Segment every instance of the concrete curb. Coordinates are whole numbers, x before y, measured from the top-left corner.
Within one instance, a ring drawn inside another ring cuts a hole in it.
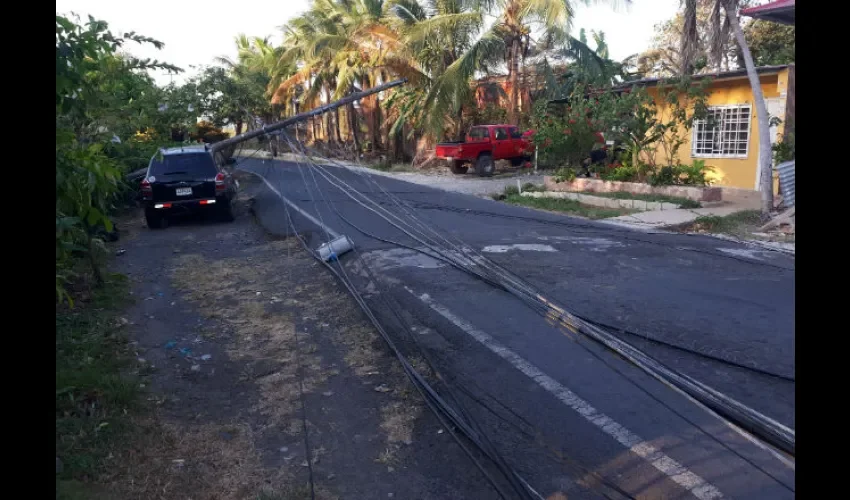
[[[635,209],[645,211],[655,211],[679,209],[680,206],[672,203],[662,202],[652,202],[643,200],[625,199],[621,199],[589,195],[582,193],[559,191],[545,191],[543,192],[525,192],[521,193],[522,196],[538,198],[546,198],[569,199],[577,201],[588,205],[611,208],[622,208]]]
[[[756,240],[745,240],[722,234],[710,233],[682,232],[678,230],[691,223],[690,222],[675,224],[652,224],[640,222],[628,222],[621,219],[619,220],[604,219],[596,221],[609,225],[626,228],[645,233],[664,234],[681,234],[693,236],[702,236],[740,244],[745,246],[754,247],[765,250],[778,252],[795,258],[795,244],[776,242],[768,242]]]

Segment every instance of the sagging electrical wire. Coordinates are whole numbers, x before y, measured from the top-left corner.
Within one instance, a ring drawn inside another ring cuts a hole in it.
[[[581,472],[587,476],[593,477],[596,481],[606,486],[619,494],[631,499],[631,496],[616,485],[597,473],[586,468],[554,449],[542,440],[539,430],[534,434],[528,432],[523,429],[520,429],[526,436],[533,437],[538,444],[542,445],[554,456],[563,463],[569,462],[574,467],[581,469]],[[385,295],[391,295],[387,289],[382,292],[378,294],[384,303],[387,309],[389,309],[406,332],[435,374],[436,374],[441,381],[443,378],[429,354],[427,349],[423,348],[414,334],[387,299]],[[474,401],[504,421],[515,426],[512,422],[506,420],[479,399],[472,395],[470,391],[464,387],[462,383],[459,383],[456,378],[452,378],[453,385],[457,387]],[[355,247],[354,251],[358,254],[358,260],[367,273],[367,277],[380,288],[384,288],[381,281],[374,274],[365,259],[361,257]],[[336,208],[335,204],[326,197],[322,197],[326,204],[337,216],[344,219],[344,215]],[[449,394],[462,410],[463,407],[450,390]],[[290,141],[290,148],[294,150],[299,149]],[[305,151],[304,152],[302,147],[302,155],[309,158]],[[445,388],[450,389],[451,385],[444,384]],[[603,495],[609,498],[611,497],[603,491]],[[310,161],[313,167],[317,166],[314,162]],[[435,258],[443,258],[436,254]],[[404,207],[399,206],[400,209],[405,210]],[[318,190],[322,189],[316,184]],[[513,414],[513,410],[509,409]]]
[[[339,272],[324,261],[306,245],[306,241],[299,235],[287,207],[286,210],[287,218],[293,230],[308,252],[325,265],[343,284],[379,332],[390,348],[399,359],[406,373],[425,400],[431,410],[434,411],[440,421],[494,487],[501,497],[508,498],[505,493],[456,435],[452,426],[447,424],[445,417],[449,418],[455,426],[463,430],[465,435],[483,451],[502,471],[508,481],[512,483],[516,492],[523,498],[541,499],[542,497],[511,469],[505,470],[506,464],[493,455],[494,449],[482,442],[482,436],[469,427],[468,423],[460,419],[442,399],[436,393],[413,367],[399,350],[373,314],[352,282],[347,276],[343,267],[338,261]],[[305,177],[302,177],[308,190]]]
[[[640,390],[648,395],[659,403],[671,410],[671,411],[690,423],[696,427],[700,429],[712,439],[720,444],[726,448],[731,452],[736,454],[740,456],[740,454],[728,447],[728,445],[722,442],[717,438],[701,429],[701,427],[659,399],[644,388],[628,377],[621,371],[613,366],[608,361],[604,359],[592,350],[588,349],[588,351],[598,359],[611,368],[617,373],[626,378],[628,382],[629,382]],[[758,465],[754,463],[750,460],[745,457],[741,457],[752,465],[756,467],[762,469]],[[347,220],[338,210],[334,209],[337,215],[341,218]],[[777,478],[773,478],[782,484],[787,488],[792,489],[788,486],[783,483]],[[354,189],[349,185],[343,182],[345,181],[340,181],[347,187],[350,189]],[[667,385],[670,385],[669,381],[658,379]],[[319,168],[321,173],[323,169],[314,163],[313,162],[313,166]],[[335,186],[346,194],[350,194],[338,186]],[[505,288],[499,284],[497,286],[501,288]],[[303,155],[309,158],[309,155],[305,154]],[[328,179],[329,183],[334,183],[329,179]],[[338,180],[333,174],[329,174],[334,177]],[[774,477],[766,471],[764,472]],[[509,272],[503,269],[501,271]],[[701,404],[699,402],[695,401],[697,404]],[[469,271],[469,268],[464,270]],[[582,346],[585,347],[587,350],[587,346]],[[328,198],[323,198],[326,200]]]
[[[789,382],[794,382],[795,378],[716,356],[675,344],[653,337],[603,323],[580,315],[575,316],[592,324],[623,333],[700,357]],[[387,191],[369,175],[358,170],[347,169],[357,174],[367,183],[371,181],[392,203],[421,227],[423,226],[445,242],[452,246],[452,250],[458,253],[469,251],[464,245],[451,242],[442,235],[425,224],[410,212],[411,207],[403,200],[397,198]],[[479,253],[471,257],[476,264],[489,264],[489,267],[496,267],[497,272],[509,275],[513,274]],[[381,238],[354,225],[345,216],[339,215],[342,220],[365,235],[395,245],[406,246],[398,242]],[[496,283],[495,279],[485,277],[478,272],[477,277],[485,280],[492,285]],[[520,286],[524,293],[529,294],[534,298],[534,293],[527,287]],[[516,287],[520,280],[514,275],[512,281]],[[309,151],[301,150],[302,155],[309,156]],[[406,247],[419,252],[423,250],[413,247]],[[432,252],[423,252],[433,258]],[[350,185],[345,184],[346,188],[353,189]],[[430,243],[439,244],[432,239]],[[469,272],[468,268],[462,270]],[[332,159],[328,161],[335,163]]]
[[[629,344],[615,337],[609,333],[575,316],[538,293],[528,284],[513,279],[516,277],[505,277],[508,283],[501,283],[512,293],[528,302],[527,298],[536,303],[532,307],[548,316],[553,317],[576,333],[580,332],[611,350],[622,356],[664,384],[683,390],[702,403],[773,445],[792,455],[794,454],[794,431],[749,407],[690,377],[671,369]],[[356,191],[349,185],[322,167],[317,165],[319,171],[328,182],[365,208],[377,214],[418,242],[447,257],[461,267],[468,266],[468,262],[458,261],[445,253],[434,248],[419,237],[395,223],[382,213],[385,209],[361,193],[362,197],[377,208],[373,208],[358,200],[348,190]],[[398,220],[397,216],[387,214]],[[401,220],[401,224],[410,225]]]

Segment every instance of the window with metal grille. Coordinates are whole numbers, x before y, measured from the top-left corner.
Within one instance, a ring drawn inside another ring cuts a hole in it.
[[[751,119],[751,105],[732,105],[728,106],[709,107],[707,119],[695,120],[693,128],[692,147],[692,157],[700,157],[719,158],[723,157],[744,158],[748,157],[748,149]]]

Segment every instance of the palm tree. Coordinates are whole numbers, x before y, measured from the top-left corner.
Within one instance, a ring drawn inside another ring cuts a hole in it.
[[[383,0],[316,0],[310,11],[289,23],[287,30],[293,33],[285,44],[284,60],[299,65],[299,70],[289,78],[281,82],[276,93],[276,99],[298,84],[306,85],[307,97],[318,95],[322,85],[326,85],[326,98],[339,98],[359,87],[365,89],[386,81],[392,77],[405,76],[416,81],[423,75],[416,64],[410,58],[400,36],[384,18],[391,5]],[[380,145],[380,96],[374,95],[362,100],[360,104],[366,117],[370,146],[374,150]],[[356,141],[357,120],[353,104],[349,109],[349,121]]]
[[[569,45],[572,41],[569,34],[573,13],[573,6],[569,0],[496,0],[500,13],[494,27],[495,33],[502,36],[507,50],[505,58],[508,68],[509,94],[508,110],[511,123],[518,124],[519,102],[518,103],[520,65],[528,53],[532,39],[531,34],[536,31],[544,33],[544,43],[551,46],[562,44]]]
[[[544,51],[557,47],[569,47],[573,41],[569,35],[573,9],[571,0],[479,0],[478,4],[496,17],[495,23],[475,41],[468,48],[445,72],[435,84],[429,99],[444,99],[462,92],[461,88],[467,86],[476,73],[490,69],[500,62],[507,64],[508,109],[509,121],[518,124],[520,108],[519,95],[521,64],[533,50]],[[532,33],[541,33],[539,40],[533,40]]]
[[[719,60],[722,56],[722,44],[719,43],[729,31],[733,33],[740,49],[754,98],[759,129],[759,164],[762,217],[769,217],[773,204],[773,187],[771,146],[769,130],[769,118],[758,74],[748,45],[738,18],[738,7],[741,0],[712,0],[711,32],[710,33],[712,59]],[[696,32],[697,0],[683,0],[684,5],[685,31],[682,40],[683,68],[693,63],[685,56],[691,56],[696,52],[694,48],[698,42]],[[725,20],[722,19],[721,11],[725,12]]]
[[[591,32],[596,48],[590,48],[584,29],[581,29],[578,39],[571,37],[565,47],[545,53],[537,65],[537,71],[542,74],[545,82],[542,95],[548,99],[562,98],[570,95],[576,87],[609,87],[640,76],[640,71],[637,54],[632,55],[619,62],[610,59],[604,32]]]
[[[413,120],[419,123],[427,134],[440,137],[447,129],[454,129],[454,137],[460,137],[464,132],[463,115],[465,106],[473,104],[473,91],[467,78],[436,99],[432,93],[433,84],[445,74],[446,70],[471,48],[477,35],[484,28],[484,15],[477,0],[426,0],[421,3],[416,0],[391,0],[390,15],[386,20],[403,36],[403,42],[409,53],[408,57],[415,59],[420,68],[427,68],[421,80],[423,92],[404,93],[405,99],[400,109],[408,112],[397,116],[400,121]]]
[[[283,51],[281,47],[273,47],[269,42],[268,38],[248,37],[243,33],[235,38],[237,53],[236,61],[226,57],[219,57],[215,60],[231,72],[234,80],[244,93],[241,99],[243,109],[259,115],[267,122],[272,120],[275,113],[274,108],[268,106],[274,91],[283,79],[293,72],[293,67],[281,58]],[[259,94],[263,99],[254,99],[255,94]],[[252,121],[248,121],[250,129]]]

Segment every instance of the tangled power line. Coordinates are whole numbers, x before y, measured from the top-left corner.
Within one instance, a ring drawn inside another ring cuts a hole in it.
[[[518,276],[494,262],[458,238],[452,237],[417,216],[416,207],[387,190],[361,167],[355,168],[317,154],[283,131],[280,135],[298,159],[295,163],[323,230],[325,243],[330,244],[333,238],[328,232],[318,203],[323,200],[327,209],[352,228],[367,237],[429,256],[514,296],[535,311],[583,338],[589,339],[622,357],[665,385],[683,394],[700,406],[793,456],[795,437],[793,430],[689,376],[666,366],[634,346],[607,331],[608,326],[571,313]],[[538,492],[510,466],[458,398],[455,388],[502,420],[509,421],[503,414],[474,396],[472,390],[456,379],[444,376],[427,349],[420,345],[411,327],[389,298],[386,287],[355,246],[352,250],[357,263],[380,292],[377,299],[425,360],[445,396],[441,395],[414,367],[376,316],[338,258],[326,259],[310,247],[305,236],[299,233],[289,207],[284,203],[287,224],[302,246],[340,281],[382,337],[429,408],[502,498],[509,498],[508,490],[519,498],[543,499]],[[357,225],[342,213],[333,201],[324,194],[319,178],[360,207],[380,218],[414,242],[406,243],[382,237]],[[399,85],[405,81],[401,80],[383,85],[253,132],[251,137],[235,137],[222,142],[218,149],[243,144],[245,140],[268,134],[376,92]],[[792,382],[793,378],[705,354],[627,331],[622,331],[697,355]],[[344,168],[383,196],[387,203],[378,202],[333,172],[327,165]],[[599,492],[608,498],[633,498],[610,481],[576,463],[570,465],[593,477],[605,490]],[[585,349],[662,404],[656,397],[580,342]],[[485,457],[500,476],[495,478],[480,459]],[[263,178],[268,180],[273,165],[269,161]],[[570,461],[560,453],[556,453],[561,461]],[[253,158],[259,149],[243,160]],[[393,211],[386,209],[385,204],[393,207]]]

